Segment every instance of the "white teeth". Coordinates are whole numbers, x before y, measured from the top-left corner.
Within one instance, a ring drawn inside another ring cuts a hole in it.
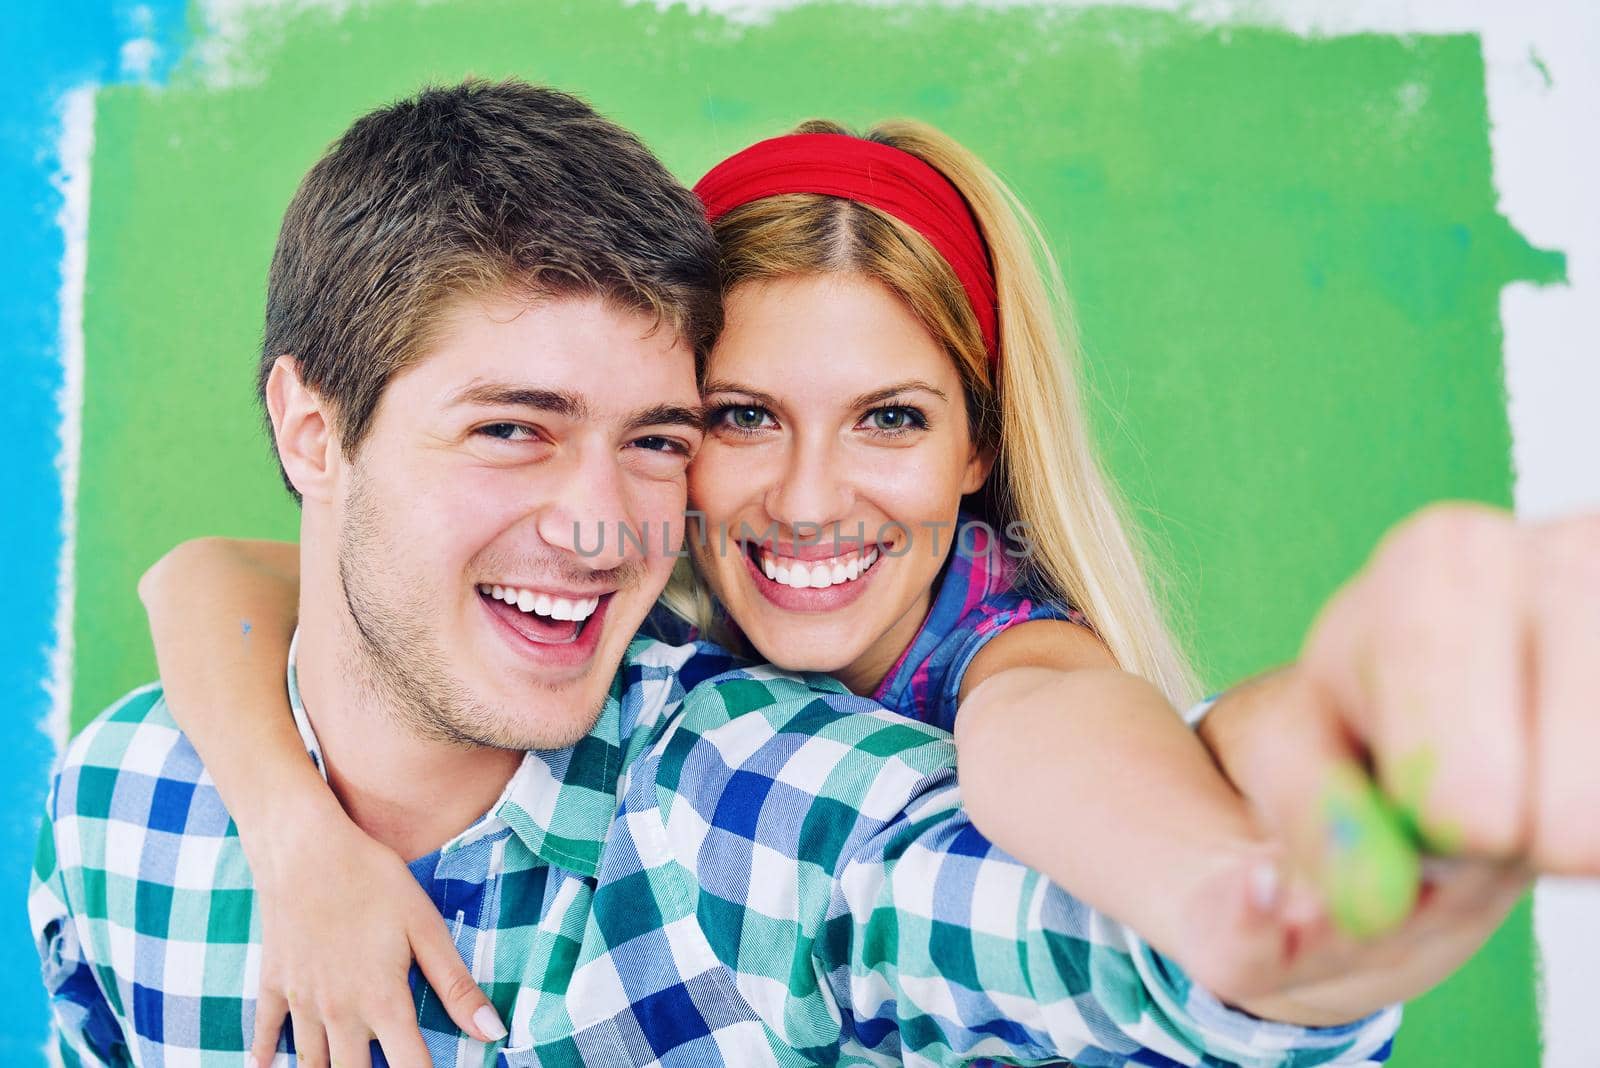
[[[480,592],[513,606],[524,612],[532,613],[562,621],[584,621],[598,609],[599,597],[582,598],[574,600],[512,587],[481,583],[478,587]]]
[[[862,553],[858,552],[810,563],[780,556],[761,550],[759,556],[761,569],[770,581],[797,589],[821,589],[856,580],[875,563],[880,551],[874,548]]]

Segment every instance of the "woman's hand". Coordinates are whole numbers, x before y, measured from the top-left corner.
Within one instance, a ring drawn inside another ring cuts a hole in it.
[[[1600,780],[1592,772],[1593,753],[1600,751],[1600,514],[1535,525],[1477,505],[1432,507],[1398,527],[1380,545],[1368,565],[1327,604],[1295,666],[1229,693],[1200,728],[1230,779],[1258,811],[1286,872],[1280,897],[1281,963],[1253,973],[1274,976],[1277,996],[1346,1013],[1371,1004],[1370,993],[1397,1000],[1420,994],[1465,961],[1495,929],[1536,873],[1600,875]]]
[[[262,922],[262,966],[251,1054],[257,1064],[270,1066],[286,1014],[292,1020],[298,1064],[312,1068],[370,1068],[369,1042],[375,1038],[392,1068],[429,1068],[432,1063],[422,1039],[408,977],[412,958],[458,1028],[482,1042],[504,1039],[507,1029],[462,962],[441,915],[400,857],[355,827],[329,793],[313,796],[286,799],[268,835],[244,842],[252,864]]]
[[[1342,1025],[1430,990],[1468,960],[1500,924],[1527,887],[1532,875],[1521,866],[1493,861],[1424,858],[1416,902],[1399,924],[1383,932],[1352,936],[1333,920],[1317,886],[1286,864],[1281,845],[1241,842],[1220,848],[1209,864],[1174,872],[1164,885],[1169,907],[1177,913],[1170,936],[1156,947],[1183,967],[1189,978],[1218,998],[1262,1018],[1316,1027]]]
[[[1302,657],[1279,687],[1287,698],[1226,761],[1229,777],[1249,795],[1302,871],[1322,887],[1337,920],[1353,935],[1382,932],[1406,917],[1417,885],[1413,846],[1431,853],[1520,866],[1542,873],[1600,875],[1600,781],[1591,768],[1600,744],[1600,514],[1534,526],[1478,506],[1440,506],[1405,522],[1385,539],[1366,568],[1330,601],[1309,635]]]

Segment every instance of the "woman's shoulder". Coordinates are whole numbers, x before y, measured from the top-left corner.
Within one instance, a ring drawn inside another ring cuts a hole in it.
[[[963,514],[951,554],[924,624],[876,694],[887,706],[906,715],[950,731],[965,675],[980,652],[1001,634],[1033,621],[1056,621],[1088,626],[1087,618],[1066,599],[1049,595],[1030,575],[1025,544],[1013,540],[980,519]]]

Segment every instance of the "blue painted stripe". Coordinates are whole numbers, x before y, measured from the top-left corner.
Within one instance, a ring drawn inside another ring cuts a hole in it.
[[[0,682],[14,709],[0,757],[0,885],[12,889],[0,914],[0,1065],[38,1064],[48,1033],[39,966],[18,895],[27,884],[53,746],[41,729],[50,707],[47,692],[57,595],[62,499],[56,468],[59,436],[57,397],[63,379],[58,340],[63,240],[56,221],[62,198],[52,184],[62,94],[76,86],[125,80],[124,59],[140,62],[152,49],[127,42],[148,39],[155,50],[148,77],[164,78],[183,43],[186,9],[182,0],[146,0],[142,3],[69,1],[10,5],[0,42],[0,200],[0,279],[0,360],[6,387],[0,394],[0,496],[9,514],[0,528],[0,558],[6,562],[0,588]]]

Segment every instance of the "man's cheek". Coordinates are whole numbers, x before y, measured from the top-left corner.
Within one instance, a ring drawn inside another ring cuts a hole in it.
[[[671,556],[679,547],[682,540],[687,497],[686,480],[681,478],[673,482],[662,483],[652,487],[636,504],[635,515],[639,516],[643,530],[647,533],[646,551],[652,558],[662,555]]]

